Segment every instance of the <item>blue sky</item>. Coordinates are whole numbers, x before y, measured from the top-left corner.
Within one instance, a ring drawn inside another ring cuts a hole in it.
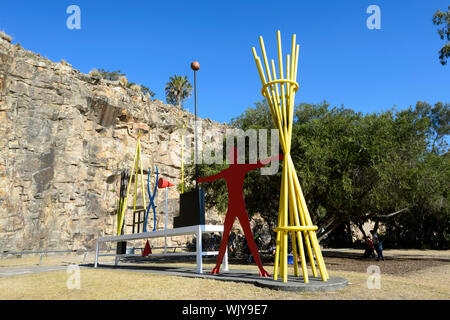
[[[239,115],[262,98],[260,92],[261,86],[251,51],[253,45],[259,50],[258,36],[263,35],[269,56],[276,57],[276,31],[281,30],[286,54],[293,33],[297,34],[297,41],[300,45],[299,76],[300,89],[297,94],[296,102],[318,103],[326,99],[333,106],[345,106],[364,113],[381,112],[391,108],[404,109],[420,100],[432,103],[439,101],[450,102],[450,66],[441,66],[437,52],[443,45],[431,20],[436,9],[446,10],[449,0],[417,1],[394,0],[292,1],[144,1],[31,1],[16,0],[3,3],[0,13],[0,29],[13,36],[15,42],[54,61],[66,60],[79,70],[86,73],[95,68],[119,69],[126,73],[129,80],[146,85],[156,93],[156,98],[165,101],[164,86],[171,75],[187,75],[193,82],[193,75],[189,63],[197,59],[202,66],[198,74],[198,104],[200,117],[225,122]],[[367,7],[373,3],[381,8],[381,30],[370,30],[366,27]],[[65,10],[72,3],[81,8],[81,30],[70,30],[65,26],[68,15]],[[190,98],[184,106],[193,112],[194,99]]]

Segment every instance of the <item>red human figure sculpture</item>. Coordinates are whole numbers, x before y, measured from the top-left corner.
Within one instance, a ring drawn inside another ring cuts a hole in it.
[[[229,151],[229,159],[231,163],[228,168],[215,175],[201,178],[197,178],[199,183],[205,182],[209,182],[220,179],[225,179],[228,191],[228,209],[225,217],[223,237],[220,247],[216,265],[210,273],[217,274],[220,272],[220,266],[227,246],[229,234],[236,217],[237,217],[242,227],[250,250],[254,260],[258,266],[260,276],[267,277],[271,275],[263,268],[261,261],[251,230],[247,210],[246,212],[243,190],[243,186],[246,173],[255,169],[263,167],[272,161],[283,159],[283,155],[277,156],[260,161],[255,164],[237,164],[238,155],[237,148],[235,147]]]

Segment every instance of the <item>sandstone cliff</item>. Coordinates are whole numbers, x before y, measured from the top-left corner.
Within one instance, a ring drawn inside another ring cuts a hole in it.
[[[161,175],[176,185],[180,183],[180,137],[176,123],[178,109],[123,87],[119,82],[108,81],[79,72],[65,62],[55,63],[0,38],[0,252],[13,251],[55,249],[71,249],[94,248],[96,237],[106,235],[115,235],[116,225],[115,210],[119,187],[118,175],[122,169],[131,169],[136,143],[137,130],[144,132],[141,139],[143,162],[143,167],[148,168],[153,164],[159,166]],[[219,142],[227,126],[207,119],[203,121],[203,130],[216,130],[211,145]],[[174,215],[178,215],[178,192],[174,186],[169,193],[169,227]],[[164,220],[164,192],[158,192],[157,201],[159,218]],[[207,222],[220,223],[221,218],[210,211],[207,215]],[[192,134],[194,124],[192,119],[187,130]]]

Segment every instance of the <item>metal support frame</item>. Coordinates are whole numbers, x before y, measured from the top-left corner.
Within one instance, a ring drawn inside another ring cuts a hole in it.
[[[167,247],[165,247],[164,253],[154,253],[148,256],[162,257],[160,256],[196,256],[196,264],[197,262],[196,271],[198,273],[203,273],[202,266],[202,260],[203,256],[207,256],[218,255],[218,251],[212,251],[206,252],[202,250],[202,234],[205,233],[219,232],[223,234],[224,229],[223,225],[194,225],[196,226],[191,226],[165,230],[161,230],[153,232],[146,232],[135,234],[98,238],[96,242],[96,250],[94,267],[98,268],[98,258],[101,256],[115,256],[115,265],[118,265],[120,257],[137,257],[142,255],[140,254],[99,254],[99,244],[102,242],[111,242],[128,241],[153,238],[194,234],[196,235],[196,252],[183,252],[167,253]],[[228,250],[226,250],[223,260],[223,270],[228,272]]]

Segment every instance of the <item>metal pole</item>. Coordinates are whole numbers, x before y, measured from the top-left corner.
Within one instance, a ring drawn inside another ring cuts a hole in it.
[[[167,230],[167,208],[168,210],[167,206],[168,202],[167,204],[168,198],[168,187],[164,188],[166,189],[165,198],[165,230]]]
[[[202,232],[201,225],[198,225],[197,227],[196,251],[196,255],[197,269],[197,273],[201,274],[202,272]]]
[[[197,183],[198,175],[198,147],[197,126],[197,80],[196,74],[200,67],[200,64],[196,61],[195,61],[191,63],[191,68],[194,72],[194,87],[195,107],[195,176],[196,180],[195,182],[196,186],[196,190],[198,190],[198,181]]]
[[[167,253],[167,237],[166,233],[167,229],[167,207],[168,191],[168,187],[166,187],[165,198],[165,222],[164,245],[164,253]]]
[[[197,72],[195,70],[194,72],[194,81],[195,101],[195,166],[196,184],[196,188],[198,191],[198,181],[197,183],[198,175],[198,145],[197,126],[197,85],[196,76]]]
[[[98,264],[99,247],[99,242],[97,238],[96,244],[95,257],[95,261],[94,268],[97,268]]]

